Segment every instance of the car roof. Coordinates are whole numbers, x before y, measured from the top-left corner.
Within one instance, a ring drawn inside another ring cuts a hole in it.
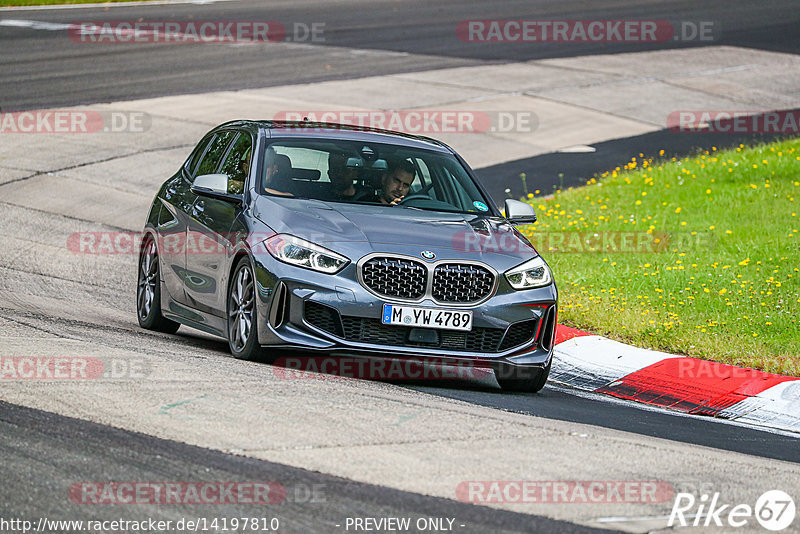
[[[219,126],[215,130],[227,128],[244,128],[252,131],[261,129],[268,130],[270,137],[332,139],[367,142],[377,142],[403,146],[452,153],[454,152],[449,146],[432,138],[387,130],[336,123],[303,121],[245,120],[238,120],[225,123]]]

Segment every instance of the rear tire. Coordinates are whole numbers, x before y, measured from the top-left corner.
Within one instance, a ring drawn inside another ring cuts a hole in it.
[[[249,361],[262,359],[262,350],[258,342],[257,314],[255,284],[255,279],[249,258],[244,256],[236,264],[229,285],[227,295],[227,334],[230,351],[235,358]]]
[[[137,316],[139,325],[143,328],[173,335],[180,327],[180,323],[165,318],[161,313],[160,276],[158,253],[155,242],[152,237],[147,237],[143,244],[140,252],[137,281]]]
[[[511,377],[498,377],[497,380],[502,389],[506,391],[536,393],[543,389],[547,381],[551,367],[552,359],[550,363],[538,373],[534,376],[521,378]],[[529,368],[518,369],[519,374],[530,372]]]

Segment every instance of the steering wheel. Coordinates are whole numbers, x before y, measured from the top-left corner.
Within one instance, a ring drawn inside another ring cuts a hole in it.
[[[422,188],[418,191],[414,193],[403,198],[404,199],[397,204],[402,205],[406,203],[406,201],[423,198],[428,200],[432,200],[428,193],[434,184],[431,181],[431,183]]]
[[[431,200],[431,199],[427,194],[423,193],[415,193],[413,194],[405,197],[396,205],[403,205],[407,203],[408,201],[412,201],[416,199],[422,199]]]

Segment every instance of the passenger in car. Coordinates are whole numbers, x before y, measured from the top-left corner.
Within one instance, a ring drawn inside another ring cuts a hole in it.
[[[328,174],[331,185],[331,194],[333,200],[361,200],[368,196],[368,192],[360,187],[355,182],[358,177],[358,168],[347,167],[347,155],[343,153],[330,152],[328,158]]]
[[[336,199],[351,199],[356,193],[356,189],[354,182],[357,177],[357,169],[346,167],[347,159],[347,154],[331,152],[328,156],[328,174],[331,185],[331,191]]]
[[[277,154],[271,147],[267,149],[265,161],[265,191],[271,194],[283,196],[295,196],[291,191],[292,187],[292,167],[290,158],[282,154]]]

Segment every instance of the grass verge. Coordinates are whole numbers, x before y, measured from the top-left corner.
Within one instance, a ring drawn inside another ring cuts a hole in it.
[[[715,149],[692,157],[668,161],[633,160],[625,166],[591,180],[587,186],[558,192],[548,200],[532,198],[540,221],[522,229],[552,266],[560,291],[560,322],[639,346],[800,377],[800,216],[800,138],[776,143],[719,152]]]

